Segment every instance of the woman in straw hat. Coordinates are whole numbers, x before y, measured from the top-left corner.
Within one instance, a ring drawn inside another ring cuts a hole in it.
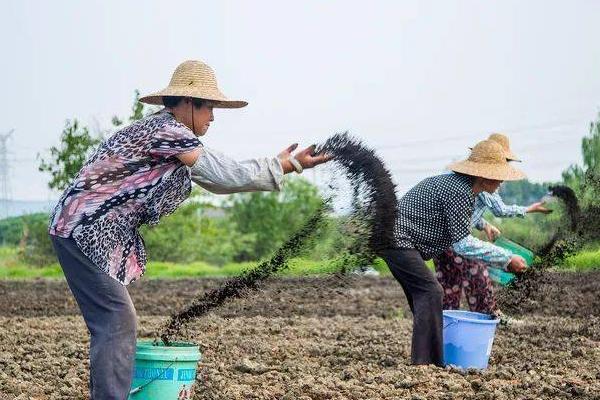
[[[486,255],[490,258],[505,262],[515,269],[525,268],[524,260],[520,257],[509,255],[497,246],[479,240],[469,235],[476,196],[482,192],[493,193],[503,181],[523,179],[525,174],[508,164],[502,146],[493,141],[487,140],[479,143],[473,148],[468,159],[448,166],[454,173],[434,176],[425,179],[411,189],[400,199],[395,234],[397,247],[383,252],[382,256],[393,274],[402,287],[414,316],[411,357],[413,364],[429,364],[443,366],[442,314],[443,289],[424,262],[444,252],[450,246],[463,256],[472,256],[467,251]]]
[[[466,258],[451,247],[441,254],[433,258],[437,278],[444,290],[443,309],[458,309],[460,305],[460,298],[463,290],[471,311],[503,316],[496,304],[492,283],[488,273],[488,266],[508,269],[509,258],[500,259],[485,253],[479,254],[473,251],[469,252],[468,249],[462,249],[462,253],[471,253],[470,257]],[[527,207],[516,205],[506,205],[497,190],[492,193],[484,192],[478,193],[471,222],[474,227],[484,232],[492,243],[501,232],[482,217],[487,208],[497,217],[523,217],[528,213],[548,213],[552,211],[544,207],[544,202],[536,202]],[[503,148],[507,161],[519,161],[510,148],[509,137],[498,133],[493,133],[487,139],[497,142]]]
[[[275,191],[280,189],[283,175],[295,171],[299,173],[326,161],[325,155],[314,155],[312,146],[292,155],[298,145],[291,145],[276,156],[238,162],[201,144],[198,138],[206,133],[213,119],[213,108],[240,108],[247,105],[246,101],[230,100],[219,90],[213,70],[201,61],[186,61],[177,67],[167,88],[139,100],[146,103],[164,105],[163,109],[117,132],[100,145],[64,192],[52,214],[49,230],[58,258],[70,288],[79,306],[90,333],[90,392],[93,399],[125,399],[128,395],[132,378],[136,339],[136,314],[126,286],[140,277],[145,272],[146,254],[138,228],[143,224],[157,224],[161,217],[174,211],[191,193],[191,180],[214,193],[227,193],[250,191]]]

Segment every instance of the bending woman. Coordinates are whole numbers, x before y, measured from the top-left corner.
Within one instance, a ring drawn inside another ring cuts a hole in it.
[[[497,248],[495,252],[482,252],[478,259],[475,245],[471,250],[463,249],[461,253],[473,255],[468,258],[458,253],[454,248],[450,248],[433,259],[436,270],[436,276],[444,291],[443,304],[443,309],[459,309],[461,295],[464,291],[470,311],[485,313],[505,317],[497,307],[492,282],[489,277],[488,266],[499,268],[507,270],[510,259],[508,251]],[[488,208],[495,216],[504,218],[517,217],[523,218],[527,213],[548,213],[552,211],[545,207],[543,202],[534,203],[529,206],[506,205],[497,190],[492,193],[482,192],[477,195],[471,222],[473,226],[479,230],[484,231],[489,241],[493,242],[500,233],[498,229],[483,218],[483,214]],[[507,161],[521,161],[511,152],[508,136],[496,133],[489,136],[488,140],[494,141],[501,145],[504,151]],[[505,257],[500,256],[502,252],[506,253]]]
[[[198,138],[206,133],[213,119],[213,108],[239,108],[248,105],[245,101],[230,100],[219,91],[213,69],[199,61],[186,61],[177,67],[167,88],[139,100],[146,103],[165,105],[164,109],[120,130],[103,142],[82,168],[61,197],[52,214],[49,229],[55,250],[69,286],[79,306],[90,334],[90,393],[92,399],[127,399],[131,384],[136,342],[136,313],[126,286],[143,275],[146,264],[146,252],[138,229],[142,224],[156,225],[162,216],[172,213],[191,193],[191,179],[212,192],[227,193],[262,190],[279,191],[283,174],[313,167],[328,160],[324,155],[313,156],[312,146],[293,155],[297,145],[290,146],[277,156],[238,162],[202,145]]]
[[[495,253],[499,247],[479,240],[470,235],[471,219],[477,194],[485,191],[491,193],[496,190],[502,181],[523,179],[524,174],[508,164],[501,146],[495,142],[487,140],[479,143],[474,147],[468,159],[448,166],[454,173],[435,176],[426,178],[410,190],[400,199],[396,228],[396,247],[382,252],[381,256],[385,260],[393,275],[402,286],[414,317],[412,338],[411,359],[413,364],[429,364],[443,366],[442,314],[443,289],[432,272],[423,262],[440,254],[450,247],[454,248],[460,254],[474,244],[479,246],[479,252]],[[520,257],[501,253],[500,257],[506,257],[507,264],[514,268],[524,268],[526,262]]]

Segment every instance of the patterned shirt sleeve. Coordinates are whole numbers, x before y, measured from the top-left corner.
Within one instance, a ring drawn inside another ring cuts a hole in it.
[[[457,253],[469,258],[473,258],[481,260],[493,267],[500,268],[505,270],[510,262],[512,256],[512,252],[476,238],[469,234],[468,236],[452,245],[453,250]]]
[[[443,203],[448,232],[451,243],[455,243],[470,235],[471,219],[473,210],[472,203],[472,197],[469,193],[461,192],[455,192],[450,194],[447,198],[444,198]]]
[[[526,215],[527,207],[520,206],[516,205],[506,205],[497,191],[491,194],[486,192],[480,193],[479,196],[483,204],[489,208],[496,217],[513,217],[517,216],[522,218]]]
[[[201,145],[201,143],[189,129],[183,125],[178,123],[174,123],[172,124],[167,124],[155,132],[152,138],[149,152],[151,156],[167,158],[191,151]]]

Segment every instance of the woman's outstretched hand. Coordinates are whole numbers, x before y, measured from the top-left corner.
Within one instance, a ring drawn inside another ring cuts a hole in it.
[[[535,213],[535,212],[539,213],[548,214],[554,211],[545,207],[545,202],[541,201],[543,202],[539,202],[531,204],[527,209],[527,213]]]
[[[294,154],[292,154],[297,148],[299,144],[295,143],[290,146],[277,155],[281,162],[285,174],[298,170],[297,169],[289,158],[294,157],[300,165],[301,169],[309,169],[331,160],[331,156],[325,153],[315,154],[316,145],[312,145]]]

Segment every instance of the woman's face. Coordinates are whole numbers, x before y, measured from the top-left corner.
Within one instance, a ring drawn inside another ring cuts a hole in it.
[[[194,134],[197,136],[201,136],[205,135],[208,130],[210,126],[210,122],[214,121],[213,109],[213,105],[210,103],[203,103],[201,107],[196,107],[192,105],[193,109],[193,127],[195,131]]]
[[[483,178],[481,182],[481,186],[484,192],[493,193],[498,189],[500,185],[503,181],[497,180],[487,179]]]

